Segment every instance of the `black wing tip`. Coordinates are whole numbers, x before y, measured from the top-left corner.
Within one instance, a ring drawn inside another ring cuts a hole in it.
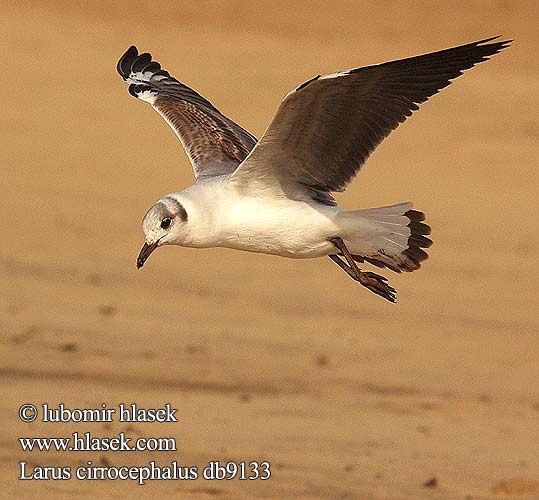
[[[163,70],[157,61],[153,61],[150,53],[145,52],[140,54],[136,46],[132,45],[122,56],[117,63],[117,70],[121,77],[126,81],[129,77],[131,73],[144,72],[148,71],[152,73],[152,76],[157,75],[166,77],[168,79],[174,80],[167,71]]]
[[[488,60],[492,56],[499,53],[502,50],[510,46],[514,39],[501,40],[497,40],[502,36],[500,35],[495,36],[484,39],[457,47],[454,49],[468,49],[472,51],[481,58],[473,64]]]
[[[124,80],[128,78],[132,62],[138,57],[138,51],[137,46],[131,45],[123,55],[122,55],[117,64],[117,70],[120,75]]]
[[[473,63],[473,66],[478,63],[490,60],[491,57],[499,53],[504,49],[510,46],[512,39],[496,41],[495,42],[492,40],[496,40],[501,37],[498,34],[498,36],[479,41],[472,46],[475,50],[478,56],[480,56],[478,60]]]
[[[512,39],[493,41],[500,39],[501,35],[496,36],[492,37],[478,41],[472,44],[479,48],[489,48],[490,50],[487,55],[493,55],[510,46],[514,40]]]
[[[151,65],[152,70],[155,72],[161,69],[159,63],[152,61],[152,57],[150,53],[140,53],[135,45],[131,45],[118,61],[117,66],[117,70],[120,75],[126,81],[131,73],[142,71],[142,70]]]
[[[497,35],[485,39],[474,42],[473,44],[478,45],[483,45],[498,39],[503,35]],[[508,45],[515,40],[512,39],[509,39],[505,40],[501,40],[495,43],[498,44],[506,44]]]

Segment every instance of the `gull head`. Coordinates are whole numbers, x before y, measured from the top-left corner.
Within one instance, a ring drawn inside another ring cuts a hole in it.
[[[151,254],[157,247],[168,244],[174,243],[181,239],[181,234],[188,219],[187,213],[183,205],[176,199],[170,195],[161,199],[147,211],[143,219],[142,226],[145,237],[145,242],[137,258],[137,269],[140,269]]]

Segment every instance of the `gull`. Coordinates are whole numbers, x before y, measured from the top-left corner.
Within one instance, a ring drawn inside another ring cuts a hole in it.
[[[413,209],[410,202],[361,210],[339,208],[331,193],[343,191],[381,141],[423,103],[468,69],[506,48],[512,40],[496,41],[499,37],[490,38],[414,57],[314,77],[287,94],[260,140],[224,115],[206,99],[162,69],[149,53],[141,53],[132,45],[118,61],[117,70],[128,85],[130,95],[149,103],[165,120],[179,138],[193,166],[196,182],[186,189],[163,196],[145,214],[142,224],[145,240],[137,259],[137,268],[141,268],[154,250],[164,244],[198,248],[221,247],[299,259],[329,256],[348,276],[376,294],[392,302],[396,302],[396,291],[382,275],[359,269],[358,264],[367,263],[397,272],[417,270],[428,256],[424,249],[432,244],[423,212]]]

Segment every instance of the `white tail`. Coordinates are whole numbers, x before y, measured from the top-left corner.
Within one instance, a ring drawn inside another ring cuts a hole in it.
[[[344,211],[340,213],[337,220],[343,231],[340,235],[344,240],[356,260],[360,262],[366,261],[379,267],[387,267],[397,272],[406,271],[413,271],[419,268],[422,262],[428,258],[427,253],[421,248],[429,248],[433,242],[424,235],[430,234],[430,227],[422,222],[425,218],[423,213],[412,209],[412,203],[408,202],[395,205],[364,210]]]

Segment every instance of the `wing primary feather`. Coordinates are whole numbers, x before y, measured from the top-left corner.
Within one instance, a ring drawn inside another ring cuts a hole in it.
[[[131,66],[133,59],[138,56],[138,52],[137,47],[133,45],[129,47],[129,48],[120,59],[117,64],[117,70],[124,80],[128,79]]]
[[[130,72],[133,73],[137,73],[141,71],[144,66],[145,66],[151,62],[151,55],[148,53],[143,53],[134,59],[131,65]]]

